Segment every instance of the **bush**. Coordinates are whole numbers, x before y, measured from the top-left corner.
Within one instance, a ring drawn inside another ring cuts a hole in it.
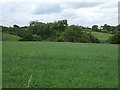
[[[61,36],[57,38],[56,41],[59,42],[64,42],[64,37]]]
[[[25,32],[21,35],[22,39],[19,40],[21,41],[32,41],[33,39],[33,37],[31,33],[26,31],[27,32]]]
[[[83,36],[77,40],[80,42],[85,43],[99,43],[100,41],[92,35],[89,33],[85,33],[81,35]]]
[[[114,44],[120,44],[120,32],[117,33],[113,35],[115,36],[109,38],[108,41],[109,43]]]
[[[70,42],[74,42],[79,41],[77,39],[81,37],[83,29],[81,27],[73,25],[69,26],[65,29],[65,31],[63,35],[65,40],[66,41]]]
[[[99,43],[99,40],[91,35],[90,33],[84,32],[83,33],[83,29],[78,26],[70,25],[72,26],[67,27],[64,33],[64,37],[65,41],[71,42],[75,42],[88,43]]]
[[[100,41],[91,34],[88,34],[89,38],[90,38],[90,42],[93,43],[100,43]]]
[[[33,39],[31,40],[36,41],[41,41],[42,39],[40,35],[39,36],[37,35],[32,35]]]

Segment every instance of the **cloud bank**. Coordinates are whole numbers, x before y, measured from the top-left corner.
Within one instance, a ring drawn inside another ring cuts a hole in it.
[[[113,0],[111,0],[108,2],[102,1],[104,2],[94,2],[96,1],[90,2],[87,1],[83,2],[76,2],[72,0],[71,2],[53,2],[47,1],[49,2],[43,2],[43,0],[38,1],[40,2],[35,1],[33,2],[25,0],[21,2],[2,2],[0,3],[0,7],[2,7],[2,9],[0,13],[1,14],[0,19],[0,24],[3,25],[11,26],[15,24],[23,26],[26,25],[28,25],[30,21],[37,20],[43,22],[50,22],[59,20],[63,19],[67,19],[69,24],[73,24],[87,26],[91,26],[95,24],[102,25],[107,23],[108,24],[113,25],[117,25],[118,23],[118,2]]]

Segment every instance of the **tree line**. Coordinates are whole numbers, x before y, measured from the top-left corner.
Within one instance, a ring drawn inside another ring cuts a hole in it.
[[[119,31],[120,25],[116,26],[111,26],[106,24],[103,26],[100,27],[104,29],[99,29],[97,25],[93,25],[92,28],[80,26],[78,25],[68,25],[67,20],[58,20],[58,21],[47,23],[45,23],[37,21],[30,21],[29,26],[25,26],[21,27],[17,25],[13,25],[13,27],[8,27],[2,26],[2,32],[3,32],[19,36],[21,37],[20,41],[50,41],[67,42],[74,42],[91,43],[100,43],[100,41],[91,34],[91,31],[101,32],[105,33],[109,33],[116,34],[113,37],[108,40],[111,43],[120,43],[119,40],[120,39],[116,40],[118,38],[119,38],[120,34],[118,33]],[[114,41],[115,38],[116,41]]]
[[[102,26],[98,27],[98,25],[93,25],[92,27],[92,31],[101,32],[105,33],[109,33],[114,34],[118,32],[118,29],[120,32],[120,25],[114,26],[112,26],[105,24]]]

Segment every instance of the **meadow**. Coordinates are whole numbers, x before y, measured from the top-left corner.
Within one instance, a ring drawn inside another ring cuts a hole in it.
[[[91,32],[91,33],[94,37],[98,38],[101,43],[105,43],[109,38],[113,36],[113,34],[106,33],[98,32]]]
[[[2,65],[3,71],[3,88],[117,88],[118,86],[118,46],[113,44],[100,44],[84,43],[58,42],[27,42],[8,41],[4,41],[2,51],[3,49],[3,67]]]
[[[2,87],[2,41],[0,41],[0,90]]]
[[[13,35],[6,33],[0,33],[0,41],[2,37],[2,41],[19,41],[17,40],[21,39],[21,37],[14,35]]]

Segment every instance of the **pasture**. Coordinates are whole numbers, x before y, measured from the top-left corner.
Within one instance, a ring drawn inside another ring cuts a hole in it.
[[[2,76],[3,82],[3,88],[55,88],[117,88],[118,86],[118,56],[118,47],[117,45],[109,44],[96,44],[84,43],[58,42],[23,42],[11,41],[13,42],[8,41],[4,41],[3,44],[3,64],[2,69],[3,67],[3,78]]]
[[[103,43],[107,41],[109,38],[113,36],[113,34],[104,33],[98,32],[91,32],[92,35],[100,40],[100,42],[104,42]]]
[[[0,40],[0,90],[2,87],[2,42]]]
[[[0,32],[0,37],[2,37],[2,41],[19,41],[17,40],[21,39],[21,37],[14,35],[12,35],[7,33],[3,33],[1,34]]]

